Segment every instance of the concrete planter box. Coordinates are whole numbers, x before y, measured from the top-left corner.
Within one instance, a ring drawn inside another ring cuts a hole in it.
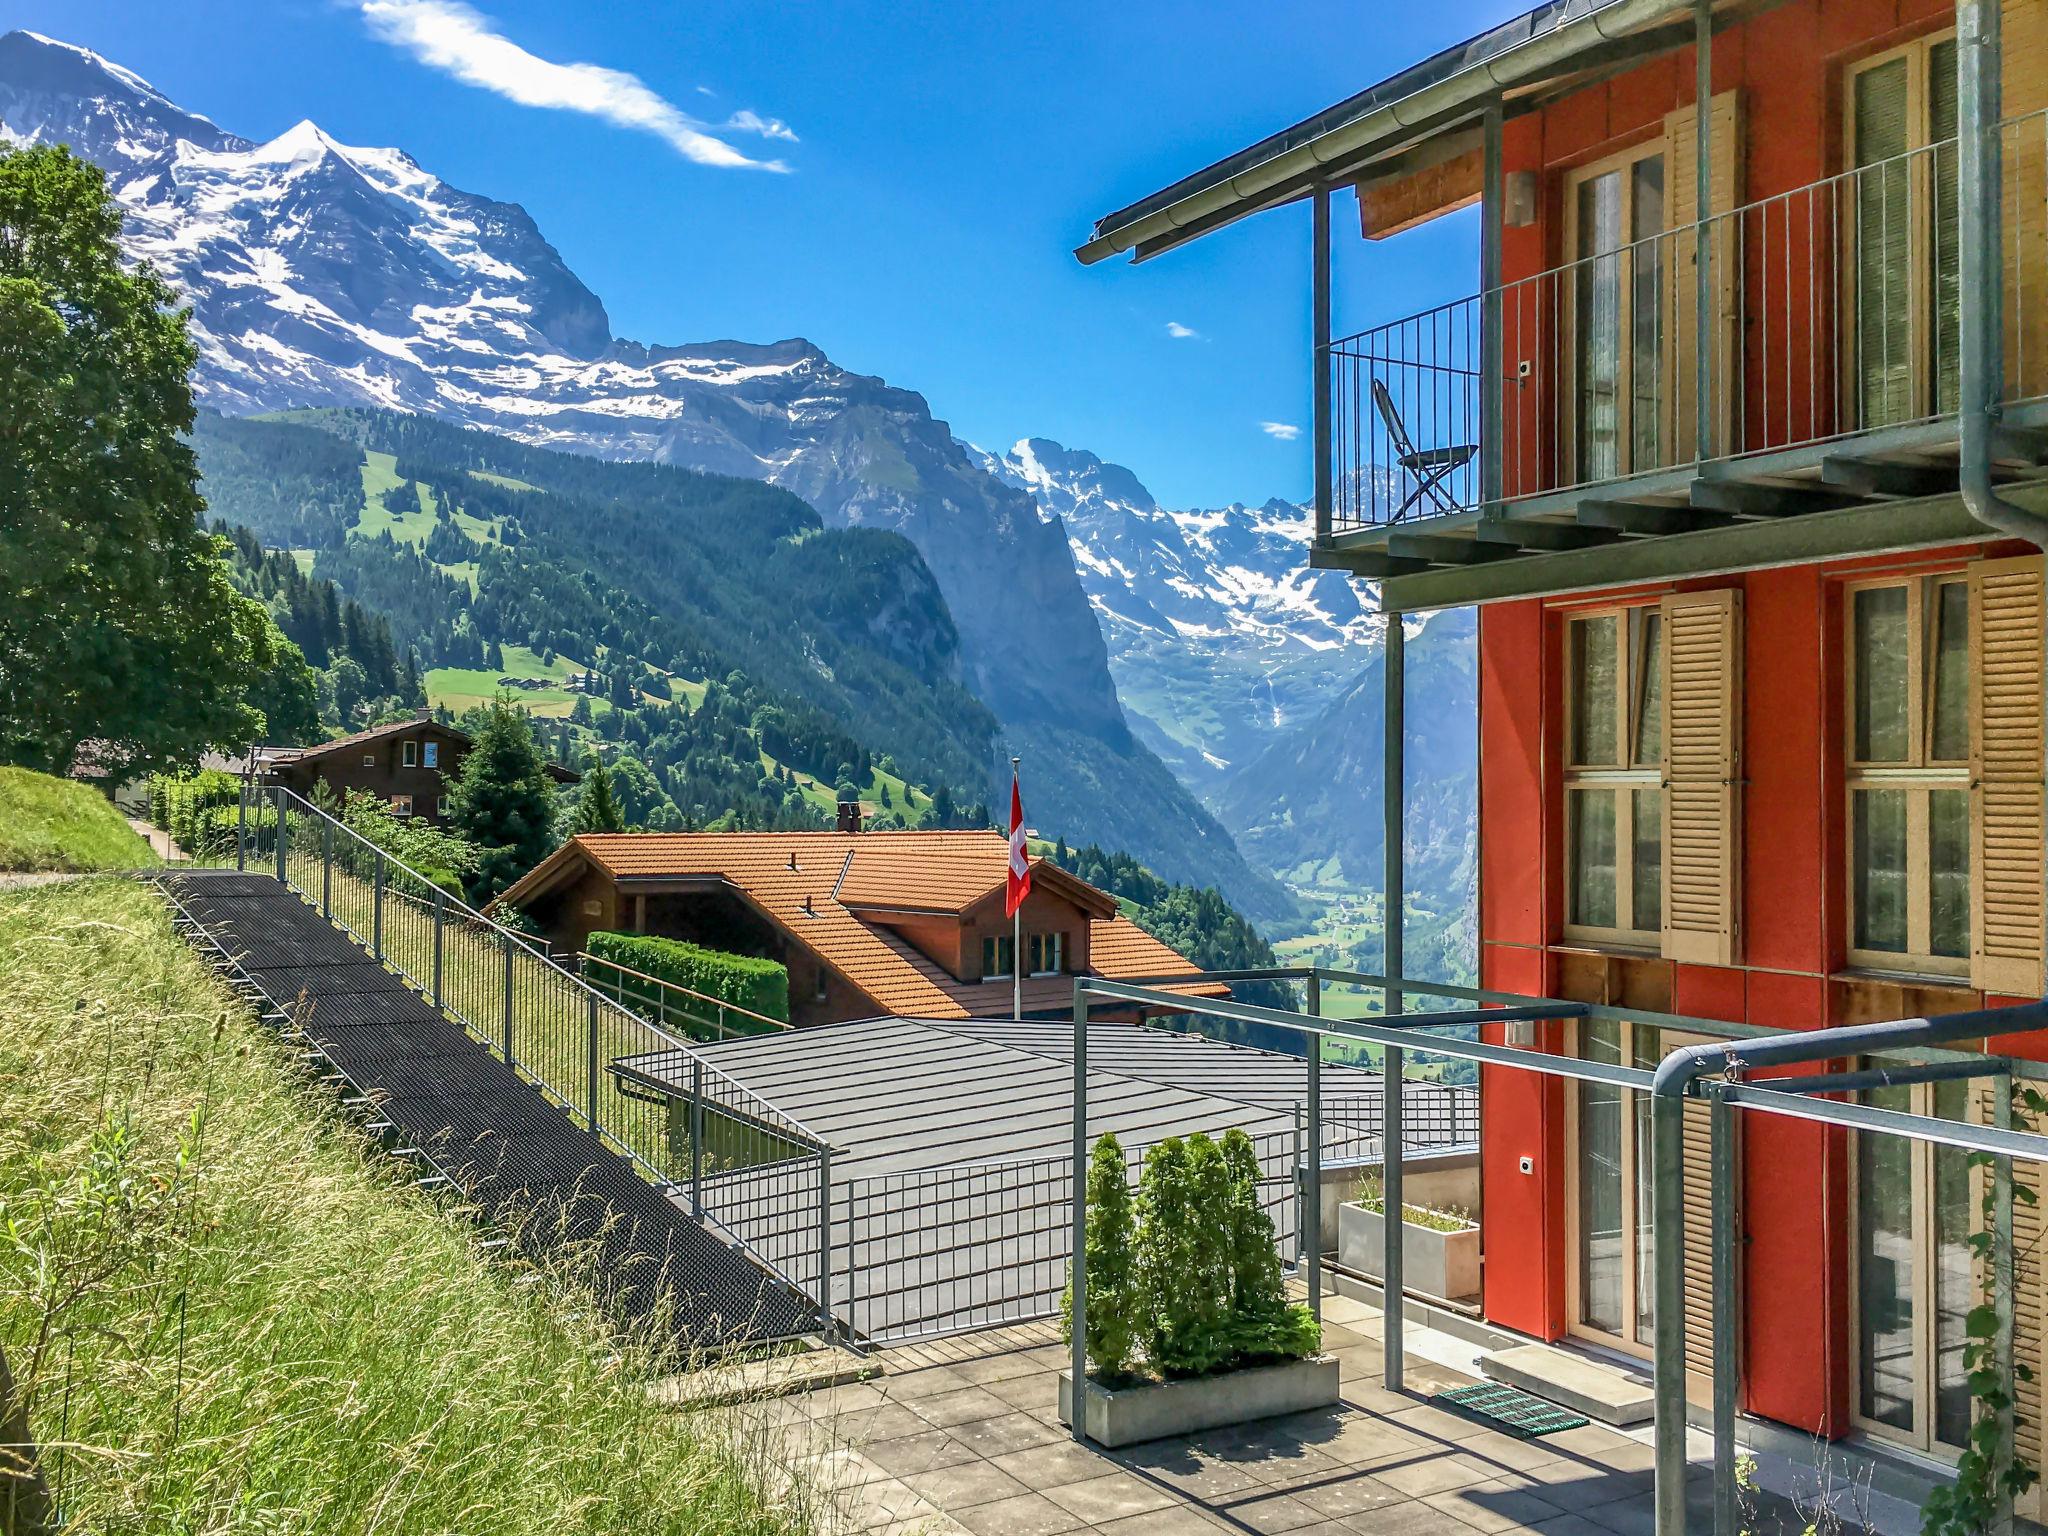
[[[1144,1383],[1112,1390],[1091,1379],[1085,1383],[1085,1432],[1091,1441],[1110,1448],[1235,1425],[1337,1404],[1340,1390],[1339,1364],[1333,1356],[1316,1357],[1226,1372],[1200,1378]],[[1072,1424],[1072,1374],[1060,1373],[1060,1417]]]
[[[1404,1221],[1402,1239],[1404,1288],[1450,1301],[1475,1295],[1480,1291],[1480,1229],[1476,1225],[1449,1233]],[[1380,1279],[1385,1238],[1382,1214],[1349,1201],[1339,1209],[1338,1258],[1346,1268]]]

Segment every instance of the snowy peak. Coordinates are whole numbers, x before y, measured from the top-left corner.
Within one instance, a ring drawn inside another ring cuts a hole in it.
[[[22,29],[0,35],[0,119],[9,137],[26,142],[68,142],[107,168],[142,163],[162,155],[182,141],[210,149],[247,149],[247,142],[224,132],[209,120],[178,107],[142,77],[87,49]]]

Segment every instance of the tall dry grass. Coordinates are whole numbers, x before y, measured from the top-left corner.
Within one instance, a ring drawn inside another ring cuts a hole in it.
[[[475,1232],[366,1149],[280,1043],[240,1008],[173,932],[157,894],[137,883],[106,878],[0,896],[0,1338],[66,1529],[84,1532],[798,1533],[830,1520],[829,1498],[795,1467],[772,1415],[666,1412],[649,1398],[652,1355],[607,1331],[574,1273],[515,1268],[486,1257]]]

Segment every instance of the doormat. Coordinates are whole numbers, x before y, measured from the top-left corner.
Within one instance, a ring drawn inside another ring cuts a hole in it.
[[[1433,1395],[1430,1401],[1460,1415],[1526,1440],[1588,1425],[1589,1419],[1512,1387],[1491,1381],[1447,1389]]]

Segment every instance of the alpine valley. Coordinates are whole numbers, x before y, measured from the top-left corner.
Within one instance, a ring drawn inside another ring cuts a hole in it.
[[[537,562],[622,592],[650,676],[729,665],[750,675],[778,710],[819,712],[875,762],[944,777],[961,803],[991,799],[1006,757],[1023,754],[1033,818],[1047,835],[1129,853],[1167,879],[1215,886],[1276,937],[1300,932],[1376,884],[1380,860],[1378,619],[1367,591],[1306,565],[1307,514],[1288,502],[1185,511],[1162,509],[1127,469],[1038,438],[992,453],[959,442],[919,395],[843,367],[803,340],[652,345],[615,336],[604,307],[520,207],[450,187],[400,150],[345,147],[306,121],[258,144],[174,104],[132,72],[77,46],[18,31],[0,37],[0,137],[62,144],[102,167],[125,213],[124,243],[175,283],[192,307],[202,458],[215,511],[300,558],[367,606],[383,606],[350,545],[392,537],[450,599],[480,611],[466,641],[514,611]],[[1411,727],[1411,892],[1453,934],[1470,906],[1475,815],[1473,664],[1470,615],[1448,615],[1410,633]],[[718,545],[717,518],[748,520],[729,537],[732,556],[827,594],[794,604],[780,636],[773,603],[720,590],[684,544]],[[768,484],[786,503],[662,479],[655,465]],[[650,475],[578,473],[556,460],[647,461]],[[280,463],[303,496],[287,505],[261,488]],[[672,586],[633,566],[637,547],[661,550]],[[578,516],[607,509],[612,561]],[[230,420],[291,411],[281,436]],[[496,448],[447,430],[468,427],[515,440]],[[435,418],[449,428],[409,431],[404,414]],[[865,542],[805,543],[853,529]],[[1018,614],[1028,615],[1031,645],[1015,644]],[[673,519],[657,537],[633,519]]]

